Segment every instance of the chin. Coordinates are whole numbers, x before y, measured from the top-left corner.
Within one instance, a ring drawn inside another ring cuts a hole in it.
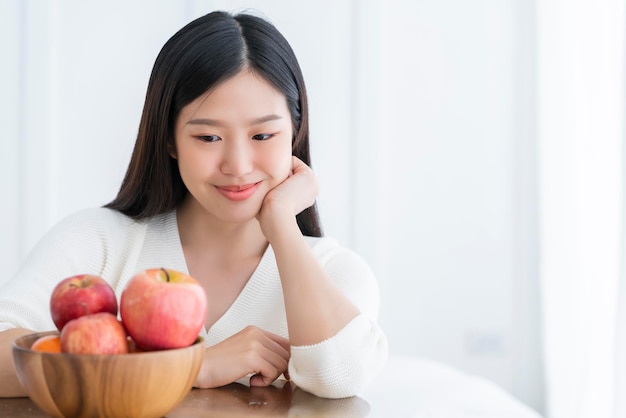
[[[221,211],[216,217],[222,221],[222,222],[234,224],[241,224],[256,220],[256,217],[260,211],[261,205],[248,206],[246,207],[240,207],[233,209],[226,209]]]

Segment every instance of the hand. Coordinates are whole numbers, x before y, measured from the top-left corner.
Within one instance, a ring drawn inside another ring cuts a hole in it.
[[[194,386],[201,388],[209,388],[222,386],[233,382],[245,376],[252,375],[250,379],[250,386],[268,386],[282,374],[287,372],[288,363],[290,355],[290,348],[288,340],[282,337],[253,326],[248,326],[240,332],[213,346],[206,349],[204,358],[199,375]]]
[[[264,199],[263,204],[257,218],[265,235],[269,239],[268,234],[272,228],[288,217],[293,217],[314,204],[315,200],[319,193],[319,187],[316,176],[312,169],[297,157],[292,156],[292,170],[290,175],[284,181],[268,192]]]

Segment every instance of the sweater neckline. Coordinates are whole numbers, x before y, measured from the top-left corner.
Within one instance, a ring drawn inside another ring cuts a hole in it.
[[[232,322],[246,310],[251,306],[254,306],[254,301],[264,290],[264,285],[271,276],[273,271],[276,271],[276,267],[272,249],[269,243],[259,262],[244,286],[228,308],[211,326],[209,330],[204,324],[203,331],[203,336],[206,341],[208,332],[216,330],[219,334],[222,329],[227,330],[232,332]],[[167,217],[166,223],[169,236],[168,241],[176,243],[176,250],[180,258],[180,264],[184,269],[184,273],[189,275],[189,271],[185,257],[177,221],[176,210],[171,210]],[[210,303],[211,295],[207,295],[208,303]]]

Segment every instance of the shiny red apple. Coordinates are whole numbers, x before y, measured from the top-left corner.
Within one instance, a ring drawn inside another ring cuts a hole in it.
[[[85,315],[67,322],[61,331],[60,335],[61,345],[61,351],[65,353],[80,354],[94,354],[103,355],[128,353],[129,348],[125,328],[115,315],[108,312],[100,312],[100,313]]]
[[[117,299],[113,288],[101,277],[95,275],[85,274],[80,274],[63,279],[54,288],[50,298],[50,311],[52,319],[57,329],[61,331],[66,323],[87,314],[93,314],[101,312],[107,312],[117,316],[118,308]]]
[[[197,280],[186,274],[173,270],[161,268],[143,270],[135,274],[129,281],[121,294],[120,305],[120,315],[129,335],[136,343],[138,347],[147,350],[156,350],[186,347],[192,344],[197,338],[204,324],[207,311],[207,299],[203,288]]]

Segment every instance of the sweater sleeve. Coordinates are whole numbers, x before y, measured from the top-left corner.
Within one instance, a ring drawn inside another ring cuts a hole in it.
[[[49,310],[49,298],[56,284],[63,279],[78,274],[94,274],[105,278],[115,287],[116,274],[111,268],[113,259],[119,259],[119,252],[124,249],[121,241],[114,238],[120,232],[119,224],[122,216],[109,210],[97,208],[84,210],[69,216],[54,226],[34,247],[18,271],[0,289],[0,331],[18,327],[26,328],[35,331],[43,331],[55,329]]]
[[[323,239],[313,249],[324,268],[336,284],[361,312],[334,336],[317,344],[306,346],[292,346],[289,373],[291,378],[297,386],[320,397],[333,398],[343,398],[356,395],[372,381],[385,364],[388,354],[387,339],[377,322],[379,307],[379,295],[376,280],[369,266],[355,253],[339,246],[332,239]]]

